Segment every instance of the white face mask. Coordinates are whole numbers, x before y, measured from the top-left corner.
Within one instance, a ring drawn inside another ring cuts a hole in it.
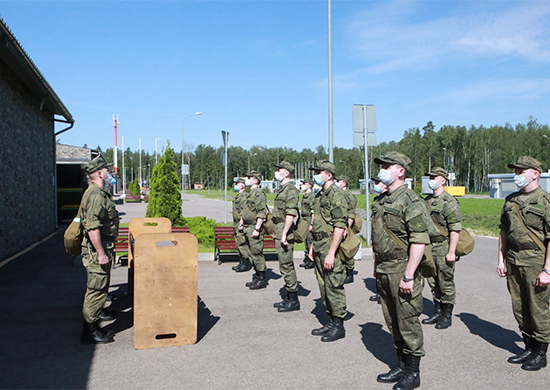
[[[374,191],[378,194],[381,194],[383,190],[381,186],[379,184],[375,184],[373,187]]]
[[[321,186],[327,181],[322,179],[322,175],[320,174],[316,174],[318,175],[314,175],[313,178],[314,182],[318,185]]]
[[[387,186],[391,185],[394,181],[393,177],[392,179],[391,177],[391,173],[390,169],[381,169],[378,175],[378,177],[382,183],[386,185]]]
[[[522,189],[526,187],[530,182],[527,180],[526,175],[515,175],[514,178],[514,182],[516,186],[520,189]]]
[[[276,181],[281,182],[283,178],[282,177],[280,172],[279,171],[275,171],[275,172],[274,176]]]
[[[435,191],[438,187],[439,189],[439,185],[437,181],[438,180],[429,180],[428,185],[429,188],[433,191]]]
[[[245,185],[246,187],[250,187],[252,184],[251,179],[247,178],[245,180]]]
[[[342,188],[342,184],[341,186],[340,182],[337,182],[335,183],[337,187]]]

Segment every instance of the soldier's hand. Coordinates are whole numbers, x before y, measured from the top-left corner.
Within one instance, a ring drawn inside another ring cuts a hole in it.
[[[406,282],[403,280],[401,280],[400,283],[400,291],[405,294],[412,294],[414,287],[414,281]]]
[[[506,277],[507,273],[506,268],[506,266],[504,262],[499,262],[497,269],[497,274],[501,277]]]
[[[308,231],[309,230],[311,233],[312,229],[312,225],[309,225]]]
[[[331,255],[330,253],[325,257],[324,264],[324,268],[327,270],[332,270],[334,267],[334,254]]]
[[[536,286],[543,287],[545,287],[549,285],[550,283],[550,275],[544,271],[540,273],[536,280]]]
[[[255,238],[259,237],[259,232],[258,230],[254,230],[252,234],[252,237]]]
[[[105,265],[109,264],[109,260],[108,256],[104,253],[98,255],[98,261],[100,265]]]
[[[446,262],[455,262],[456,260],[456,254],[454,253],[449,252],[448,254],[447,252],[446,258]]]
[[[281,245],[286,246],[288,245],[287,236],[285,235],[283,236],[282,236],[280,241],[281,243]]]
[[[239,224],[238,226],[238,230],[241,231],[243,231],[244,227],[243,224]]]

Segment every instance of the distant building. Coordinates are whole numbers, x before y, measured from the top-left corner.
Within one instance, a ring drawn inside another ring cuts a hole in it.
[[[23,249],[57,229],[56,188],[56,135],[73,128],[74,120],[70,113],[4,22],[0,18],[0,162],[3,169],[0,170],[0,259],[5,258]],[[55,122],[63,122],[68,126],[55,133]]]
[[[504,199],[510,194],[518,191],[518,189],[514,182],[515,173],[507,173],[505,174],[488,174],[488,178],[491,184],[490,187],[490,197],[494,199]],[[540,187],[546,191],[550,191],[550,173],[541,173],[540,177],[539,182]]]

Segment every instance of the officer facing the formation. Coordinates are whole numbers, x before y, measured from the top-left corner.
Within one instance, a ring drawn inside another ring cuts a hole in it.
[[[378,203],[381,198],[382,193],[386,192],[387,186],[381,182],[379,178],[375,177],[371,177],[370,179],[373,184],[373,189],[376,194],[375,198],[373,200],[373,204]],[[373,295],[368,299],[371,301],[375,301],[379,304],[381,304],[381,300],[380,296],[377,292]],[[373,253],[375,267],[377,262],[375,253]],[[374,269],[374,275],[376,279],[376,269]],[[377,279],[377,290],[379,290],[378,283]],[[370,224],[372,225],[372,219]],[[371,227],[371,233],[372,231],[372,226]],[[372,205],[371,208],[372,210]]]
[[[356,216],[357,200],[355,196],[348,188],[349,178],[343,175],[339,176],[337,184],[343,191],[347,202],[348,208],[348,227],[352,228],[355,223]],[[354,271],[355,261],[353,258],[345,261],[346,273],[346,278],[343,284],[353,283],[354,279]]]
[[[310,256],[315,262],[315,268],[321,296],[330,320],[321,328],[312,330],[312,335],[322,336],[321,341],[334,341],[345,337],[344,320],[346,313],[346,297],[344,287],[344,282],[346,274],[345,267],[340,257],[339,246],[343,238],[348,221],[347,204],[342,190],[334,184],[335,166],[330,161],[325,161],[316,166],[308,169],[315,171],[314,182],[323,188],[315,197],[314,210],[312,218],[312,229],[313,241],[310,251]]]
[[[233,220],[235,239],[236,245],[239,253],[240,261],[238,265],[231,268],[237,272],[244,272],[250,270],[252,267],[250,260],[249,248],[248,247],[243,228],[242,212],[247,195],[245,191],[245,183],[244,179],[238,179],[234,185],[234,189],[237,193],[233,202]]]
[[[546,353],[550,339],[550,290],[548,286],[550,282],[550,195],[539,187],[539,180],[542,169],[539,161],[531,157],[523,156],[514,164],[509,164],[508,167],[515,169],[514,181],[519,190],[507,197],[501,213],[497,275],[507,278],[507,285],[511,296],[513,312],[525,343],[525,351],[508,359],[509,363],[522,364],[521,368],[530,371],[539,370],[547,365]]]
[[[83,309],[84,325],[81,339],[81,343],[92,344],[110,343],[114,341],[114,333],[103,331],[99,326],[99,320],[114,320],[114,313],[103,308],[107,298],[110,281],[111,263],[114,259],[114,242],[118,234],[119,217],[110,193],[104,191],[109,185],[113,185],[116,181],[110,173],[110,166],[103,157],[99,156],[86,165],[85,169],[90,179],[90,183],[82,198],[81,205],[81,218],[83,231],[85,232],[82,244],[82,261],[87,271],[87,290],[84,298]]]
[[[451,326],[453,309],[456,302],[456,292],[454,278],[456,255],[456,251],[462,226],[460,220],[460,204],[453,196],[446,192],[444,188],[448,178],[448,172],[439,166],[425,174],[430,177],[428,186],[434,192],[425,198],[433,222],[430,226],[429,232],[432,245],[432,253],[436,268],[436,276],[427,279],[432,291],[435,309],[434,315],[422,321],[423,324],[435,324],[436,329],[445,329]]]
[[[299,192],[291,182],[291,176],[294,172],[294,166],[283,160],[279,165],[275,165],[278,169],[275,173],[275,178],[281,185],[277,192],[272,212],[273,216],[273,236],[278,257],[280,270],[285,282],[286,292],[286,299],[273,305],[280,312],[286,312],[300,310],[300,304],[298,298],[298,282],[293,258],[294,244],[293,230],[294,223],[294,219],[298,214]]]
[[[301,203],[301,218],[305,220],[308,225],[311,226],[311,219],[315,197],[315,193],[312,191],[313,186],[313,182],[309,179],[303,179],[301,188],[304,192]],[[313,239],[311,232],[310,230],[304,242],[305,246],[305,257],[303,263],[299,266],[306,269],[310,269],[315,267],[314,263],[309,257],[309,252]]]
[[[266,262],[263,254],[264,240],[264,232],[262,226],[267,214],[267,203],[265,194],[259,186],[262,178],[261,174],[256,171],[252,171],[246,174],[247,178],[244,185],[251,187],[242,210],[242,219],[243,223],[239,229],[244,232],[250,258],[254,267],[255,273],[251,282],[248,282],[244,285],[252,290],[266,288],[268,284],[266,277]]]
[[[388,373],[378,375],[377,380],[384,383],[395,383],[394,389],[413,389],[420,386],[419,362],[424,354],[422,328],[419,319],[423,307],[422,288],[422,278],[418,270],[426,245],[430,243],[428,231],[428,210],[422,198],[407,188],[404,184],[411,160],[406,156],[397,152],[390,152],[384,156],[374,159],[375,163],[380,164],[379,178],[387,187],[387,192],[381,195],[373,205],[372,213],[373,217],[372,242],[376,260],[376,273],[385,321],[394,339],[399,365]]]

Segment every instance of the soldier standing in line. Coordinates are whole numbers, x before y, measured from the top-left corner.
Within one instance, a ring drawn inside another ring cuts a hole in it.
[[[539,186],[539,180],[542,169],[540,161],[528,156],[521,156],[517,163],[507,165],[515,170],[514,181],[519,190],[507,197],[501,213],[497,274],[502,277],[507,277],[507,284],[512,300],[512,309],[525,343],[525,349],[520,355],[509,357],[508,362],[514,364],[522,364],[521,368],[530,371],[539,370],[547,365],[546,353],[550,339],[550,290],[548,286],[550,282],[550,195]]]
[[[355,195],[348,189],[349,178],[343,175],[338,178],[337,185],[343,190],[348,206],[348,228],[352,228],[355,222],[356,214],[357,203],[357,199]],[[346,269],[346,278],[343,284],[353,283],[354,279],[354,272],[355,260],[352,258],[344,262]]]
[[[301,218],[305,220],[310,227],[310,230],[304,242],[305,246],[305,257],[303,263],[299,266],[306,269],[310,269],[315,267],[315,263],[309,258],[309,252],[313,239],[311,232],[311,216],[313,211],[313,207],[315,198],[315,194],[312,190],[313,186],[313,182],[309,179],[304,179],[302,182],[302,189],[304,192],[301,203]]]
[[[83,309],[84,324],[81,338],[81,342],[87,344],[100,344],[114,342],[114,336],[113,332],[105,332],[99,326],[100,320],[111,320],[115,318],[113,312],[103,308],[107,298],[110,281],[111,262],[115,260],[114,249],[114,242],[118,234],[119,216],[111,196],[105,189],[109,185],[113,186],[116,181],[110,173],[110,166],[102,156],[99,156],[86,165],[85,169],[90,179],[90,183],[82,198],[81,205],[81,218],[83,231],[85,232],[82,244],[82,260],[87,272],[87,290],[84,298]]]
[[[238,179],[234,185],[234,189],[237,193],[233,202],[233,220],[235,239],[236,245],[239,253],[240,261],[238,265],[231,268],[237,272],[244,272],[248,271],[253,267],[249,259],[250,255],[249,250],[243,229],[242,212],[247,195],[245,191],[245,183],[244,179]]]
[[[242,210],[242,227],[250,255],[250,259],[254,267],[255,273],[251,282],[248,282],[244,285],[252,290],[262,289],[267,287],[268,283],[266,276],[266,265],[265,258],[263,254],[264,240],[264,233],[262,225],[267,215],[267,206],[266,195],[259,186],[261,182],[262,177],[260,173],[256,171],[252,171],[246,174],[247,178],[245,181],[245,185],[250,187],[250,191],[247,196]]]
[[[280,312],[286,312],[300,310],[300,304],[298,298],[298,282],[293,258],[294,246],[294,238],[293,233],[294,219],[298,214],[298,210],[299,192],[291,182],[291,177],[294,172],[294,166],[286,161],[282,161],[279,165],[275,165],[278,169],[275,173],[275,178],[281,185],[277,193],[274,203],[274,207],[272,211],[274,228],[273,229],[273,236],[278,256],[280,271],[285,283],[286,293],[286,297],[283,301],[273,304]]]
[[[375,163],[380,164],[379,179],[387,186],[387,190],[373,206],[373,223],[372,236],[373,250],[377,260],[376,273],[385,321],[394,339],[399,365],[388,373],[378,375],[377,381],[384,383],[398,382],[393,386],[394,390],[413,389],[420,386],[420,373],[419,366],[421,357],[425,355],[423,347],[423,333],[419,318],[423,307],[422,288],[422,278],[418,270],[426,245],[430,243],[428,228],[429,214],[425,203],[422,198],[407,188],[404,184],[411,160],[406,156],[397,152],[390,152],[385,155],[374,159]]]
[[[386,192],[387,187],[376,177],[371,177],[370,179],[373,183],[373,189],[377,195],[373,200],[373,205],[381,199],[380,195]],[[370,301],[375,301],[379,304],[381,304],[381,300],[380,296],[377,292],[369,298]],[[374,261],[374,272],[373,274],[376,279],[376,267],[377,261],[375,252],[373,253]],[[377,290],[378,292],[378,279],[377,281]],[[372,217],[371,219],[371,226],[372,224]],[[372,211],[372,204],[371,209]],[[372,233],[372,226],[371,231]],[[372,241],[371,244],[372,246]]]
[[[321,341],[327,342],[337,340],[345,337],[344,318],[347,313],[346,308],[346,298],[344,283],[346,273],[344,265],[340,257],[339,246],[343,238],[348,219],[347,204],[342,190],[334,184],[335,166],[330,161],[325,161],[316,166],[308,168],[315,171],[314,182],[323,188],[315,197],[314,212],[312,218],[312,229],[313,241],[310,251],[310,257],[314,259],[316,274],[322,299],[330,321],[320,328],[312,330],[311,335],[322,336]]]
[[[460,204],[454,197],[445,191],[445,185],[448,179],[448,172],[441,167],[437,167],[425,174],[430,177],[428,186],[434,192],[425,198],[428,205],[431,217],[434,223],[430,225],[429,232],[432,245],[432,253],[436,268],[436,276],[427,279],[432,291],[435,309],[435,314],[421,322],[424,324],[436,324],[435,329],[445,329],[451,326],[453,309],[456,302],[456,290],[454,280],[455,265],[457,260],[456,250],[462,225],[460,219]]]

